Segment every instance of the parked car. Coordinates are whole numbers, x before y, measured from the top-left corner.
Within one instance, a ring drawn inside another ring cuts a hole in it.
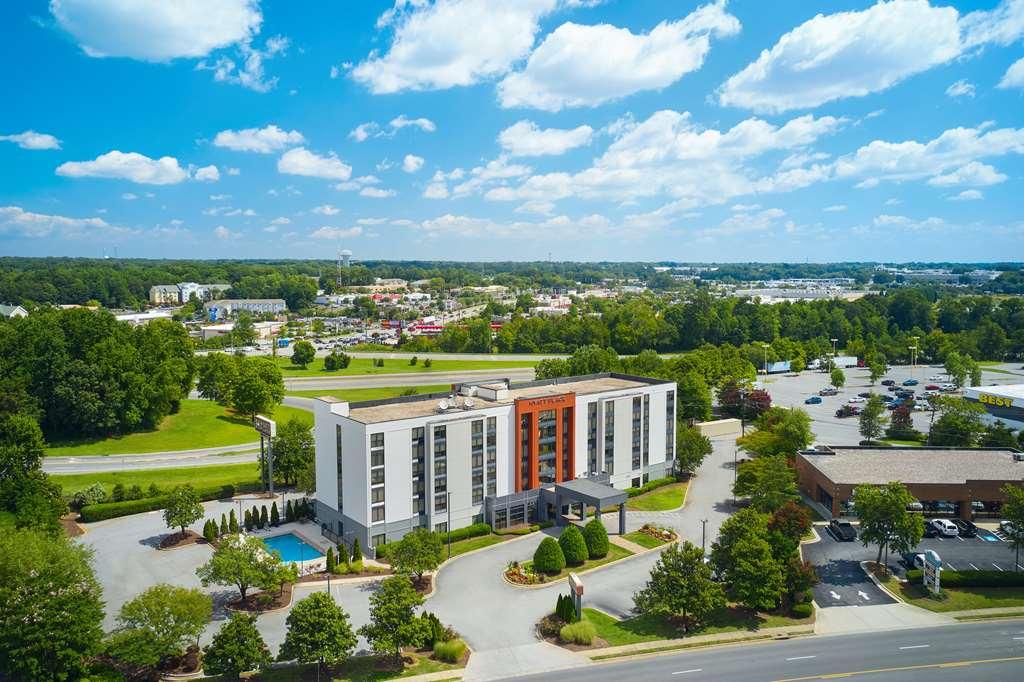
[[[929,377],[928,378],[929,381],[940,382],[944,380],[946,378],[945,375],[933,375]]]
[[[858,396],[865,399],[870,399],[874,394],[870,392],[862,392],[858,394]]]
[[[894,385],[889,385],[886,389],[890,392],[895,392],[901,389],[898,386]]]
[[[929,522],[925,522],[924,529],[923,538],[933,538],[937,537],[938,533],[934,526]]]
[[[857,404],[866,403],[866,398],[858,396],[848,398],[848,403],[853,404]]]
[[[924,553],[908,552],[902,555],[902,563],[909,569],[923,569],[924,563]]]
[[[978,533],[978,527],[973,522],[956,518],[958,519],[952,519],[952,523],[957,527],[959,536],[967,538],[976,537]]]
[[[912,409],[915,411],[934,411],[934,407],[930,403],[926,402],[914,402]]]
[[[895,385],[895,381],[891,379],[885,379],[881,381],[881,385],[886,386],[891,386]]]
[[[941,537],[957,537],[959,534],[959,529],[953,522],[947,519],[932,519],[930,523]]]
[[[1007,520],[1004,520],[999,522],[999,531],[1008,536],[1012,536],[1016,534],[1016,528],[1012,522]]]
[[[835,417],[840,418],[852,417],[857,415],[861,412],[859,408],[848,404],[845,404],[835,411]]]
[[[821,389],[818,393],[819,396],[833,396],[838,395],[838,389],[832,387]]]
[[[829,532],[839,541],[852,541],[856,540],[857,536],[856,530],[850,522],[833,519],[829,523]]]
[[[902,382],[903,387],[904,386],[915,386],[919,384],[918,380],[914,379],[907,379]]]
[[[806,398],[804,402],[806,404],[820,404],[823,402],[821,397],[817,396],[811,396]]]
[[[951,383],[940,384],[940,390],[944,392],[953,392],[957,390],[956,385]]]
[[[925,386],[925,390],[928,391],[939,391],[941,387],[937,384],[933,384],[933,383]]]

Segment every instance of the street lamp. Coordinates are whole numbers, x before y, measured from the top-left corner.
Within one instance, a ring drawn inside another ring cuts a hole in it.
[[[706,540],[706,525],[709,519],[701,519],[702,527],[702,555],[705,554]]]
[[[917,346],[909,346],[908,348],[911,353],[911,375],[913,376],[915,372],[916,366],[916,358]]]
[[[765,377],[765,381],[767,384],[767,379],[768,373],[767,369],[768,355],[768,349],[770,348],[770,344],[763,342],[761,342],[764,352],[764,366],[763,366]]]
[[[447,508],[447,550],[448,560],[451,556],[451,492],[447,492],[446,504]]]
[[[239,534],[244,535],[245,529],[242,512],[242,500],[240,499],[235,501],[238,505],[238,522]]]

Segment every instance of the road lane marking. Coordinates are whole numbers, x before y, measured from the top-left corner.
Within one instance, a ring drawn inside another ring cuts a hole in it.
[[[1011,639],[1016,640],[1024,640],[1024,637],[1014,637]]]
[[[801,660],[812,659],[816,658],[816,655],[807,655],[805,656],[790,657],[785,659],[787,661],[796,661]]]
[[[994,563],[992,565],[998,570],[1002,572],[1004,569],[1001,568],[998,564]]]
[[[957,570],[949,561],[945,562],[945,566],[949,568],[951,570]]]
[[[971,566],[973,570],[980,570],[977,566],[972,563],[969,562],[969,566]]]
[[[959,541],[964,542],[964,539],[962,537],[958,536],[957,537],[957,538]]]
[[[839,600],[841,597],[839,594],[834,591],[830,591],[830,593],[831,597],[835,600]]]
[[[957,667],[965,667],[973,665],[1006,663],[1024,661],[1024,656],[1003,658],[971,660],[966,660],[941,663],[925,664],[851,671],[842,673],[821,674],[775,680],[774,682],[807,682],[813,680],[821,680],[886,673],[930,669],[937,669]]]
[[[926,648],[930,647],[930,644],[923,644],[919,645],[915,645],[903,646],[899,647],[900,650],[904,650],[917,649]]]
[[[701,669],[690,669],[688,670],[678,671],[670,673],[673,675],[688,674],[686,673],[700,672],[703,670]]]
[[[863,591],[858,591],[858,595],[863,599],[869,601],[870,597]]]
[[[1024,566],[1019,565],[1021,564],[1016,564],[1017,569],[1022,570],[1024,570]]]

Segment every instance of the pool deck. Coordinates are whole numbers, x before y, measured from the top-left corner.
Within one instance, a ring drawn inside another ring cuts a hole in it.
[[[324,537],[314,538],[309,534],[302,532],[309,523],[291,522],[262,531],[246,532],[265,541],[270,539],[287,535],[292,535],[321,554],[319,557],[302,561],[292,561],[300,567],[300,573],[304,574],[322,570],[326,564],[326,555],[327,549],[333,547]],[[313,525],[314,530],[319,530]]]

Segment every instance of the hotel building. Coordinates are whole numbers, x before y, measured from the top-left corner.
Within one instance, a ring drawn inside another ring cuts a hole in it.
[[[585,478],[588,492],[605,490],[622,497],[617,490],[636,486],[671,473],[675,452],[675,382],[617,374],[601,374],[513,384],[506,380],[453,385],[451,392],[354,403],[321,397],[315,407],[316,483],[316,516],[326,537],[351,544],[357,536],[364,548],[395,541],[414,528],[424,527],[442,532],[484,521],[499,529],[560,516],[566,509],[569,482]]]

